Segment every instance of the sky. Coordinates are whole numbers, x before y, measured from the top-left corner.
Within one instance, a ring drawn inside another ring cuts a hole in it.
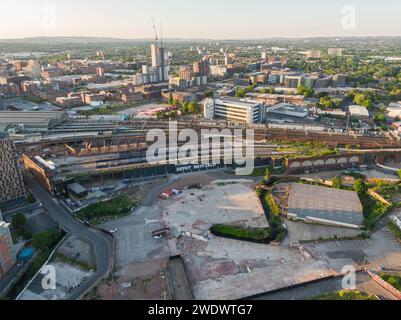
[[[44,36],[80,36],[109,37],[131,39],[154,38],[152,23],[152,17],[158,27],[163,23],[163,34],[165,38],[214,39],[241,39],[283,37],[350,36],[401,36],[401,0],[245,0],[37,0],[0,0],[0,39],[7,39]]]

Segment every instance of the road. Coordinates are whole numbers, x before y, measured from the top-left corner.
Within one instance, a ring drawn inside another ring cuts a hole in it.
[[[79,222],[62,207],[55,198],[44,189],[40,184],[30,177],[26,177],[27,186],[30,190],[42,203],[47,210],[49,214],[54,220],[71,234],[87,240],[92,244],[95,256],[96,266],[97,266],[96,270],[91,277],[79,286],[68,298],[72,300],[77,299],[99,279],[107,275],[110,271],[112,260],[112,240],[106,235],[97,230],[91,229]]]

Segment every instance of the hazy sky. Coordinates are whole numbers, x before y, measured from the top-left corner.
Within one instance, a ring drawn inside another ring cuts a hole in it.
[[[16,38],[38,36],[88,36],[130,38],[150,38],[154,35],[150,18],[155,18],[156,23],[163,22],[164,36],[168,38],[252,38],[284,36],[289,37],[320,36],[351,36],[374,35],[401,36],[401,0],[222,0],[0,0],[0,38]],[[344,6],[351,6],[355,8],[355,21],[352,20],[352,10],[346,8],[346,13],[342,12]]]

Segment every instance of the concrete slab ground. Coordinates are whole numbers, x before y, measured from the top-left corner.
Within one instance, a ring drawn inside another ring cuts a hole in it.
[[[165,258],[169,257],[168,243],[162,239],[153,239],[152,232],[165,226],[161,219],[161,210],[156,206],[151,207],[139,207],[130,215],[126,217],[108,222],[100,227],[107,230],[118,229],[114,234],[115,240],[115,261],[117,269],[129,264],[152,260],[152,259]]]
[[[162,258],[144,262],[126,265],[117,271],[113,279],[104,281],[98,286],[97,290],[87,297],[87,299],[114,300],[170,300],[166,277],[164,273],[164,267],[168,260]]]
[[[86,272],[67,264],[59,262],[53,262],[48,265],[55,267],[56,281],[56,290],[47,290],[43,289],[42,285],[43,275],[39,274],[36,276],[29,286],[20,297],[20,300],[67,300],[72,289],[78,286],[89,277],[91,276],[91,272]]]
[[[90,243],[87,242],[75,236],[72,235],[67,238],[59,248],[58,253],[72,258],[88,265],[93,265],[94,261],[92,253],[92,249]]]
[[[177,235],[181,232],[190,232],[201,235],[210,229],[213,224],[237,224],[245,226],[263,228],[269,226],[261,204],[255,192],[253,181],[245,180],[235,180],[231,181],[216,181],[204,187],[200,190],[196,189],[184,190],[181,195],[167,200],[162,200],[159,202],[163,212],[163,219],[173,230],[173,234]]]
[[[159,201],[163,211],[163,220],[174,229],[173,235],[183,231],[191,232],[196,235],[208,235],[203,239],[188,233],[177,239],[177,248],[183,257],[191,288],[195,299],[236,299],[308,281],[332,274],[327,262],[308,256],[304,256],[298,249],[285,246],[276,246],[239,241],[216,237],[206,233],[212,224],[219,223],[234,223],[242,226],[267,227],[268,223],[259,199],[256,195],[253,181],[243,181],[232,184],[228,181],[218,181],[204,187],[200,190],[185,190],[181,196]]]
[[[237,299],[312,280],[332,274],[326,263],[310,257],[304,257],[299,250],[286,247],[251,243],[215,237],[206,243],[191,239],[182,239],[179,245],[185,258],[186,266],[195,299]]]

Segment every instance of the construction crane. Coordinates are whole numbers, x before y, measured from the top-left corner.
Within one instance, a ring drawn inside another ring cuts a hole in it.
[[[155,39],[157,45],[158,39],[157,31],[153,17],[152,20],[153,27],[155,34]]]

